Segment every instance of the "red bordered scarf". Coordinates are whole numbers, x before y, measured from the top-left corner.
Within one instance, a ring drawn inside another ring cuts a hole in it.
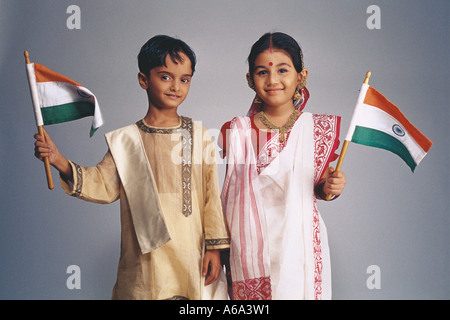
[[[230,144],[227,152],[228,164],[228,170],[222,193],[223,204],[230,230],[232,241],[230,263],[233,281],[233,299],[258,300],[272,299],[272,289],[267,230],[263,201],[258,189],[258,177],[256,156],[251,141],[251,126],[249,117],[234,118],[231,124]],[[313,122],[313,131],[312,135],[314,155],[311,154],[312,170],[311,190],[313,198],[313,184],[318,182],[327,166],[330,158],[334,153],[339,133],[340,118],[334,116],[309,114]],[[307,281],[312,289],[304,290],[310,292],[306,298],[322,299],[323,255],[319,215],[314,198],[311,208],[307,232],[308,242],[312,244],[306,249],[310,253],[311,267],[307,273],[310,280]],[[306,100],[296,104],[303,109]],[[251,107],[250,113],[257,110]]]

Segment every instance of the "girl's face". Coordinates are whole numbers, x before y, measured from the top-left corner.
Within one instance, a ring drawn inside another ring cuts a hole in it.
[[[290,109],[293,108],[293,96],[297,87],[302,80],[303,75],[297,72],[289,55],[283,50],[273,48],[271,52],[267,49],[258,55],[255,60],[255,67],[253,77],[255,86],[255,90],[258,96],[263,100],[265,108],[270,107],[286,107]]]

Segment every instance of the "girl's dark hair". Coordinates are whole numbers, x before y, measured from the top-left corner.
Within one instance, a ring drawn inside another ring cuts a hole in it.
[[[253,77],[254,70],[256,57],[261,53],[271,47],[277,49],[284,50],[290,57],[293,62],[295,69],[299,74],[303,69],[303,58],[302,51],[297,41],[290,36],[284,33],[277,32],[275,33],[267,33],[262,36],[259,40],[254,43],[251,49],[250,53],[248,57],[249,71],[250,76]]]
[[[138,56],[138,63],[139,71],[148,76],[150,72],[150,70],[156,67],[166,66],[165,60],[168,54],[174,63],[182,60],[180,52],[185,54],[189,58],[191,63],[192,75],[194,74],[196,62],[196,57],[194,52],[186,43],[181,40],[164,35],[157,35],[148,40],[142,47]]]

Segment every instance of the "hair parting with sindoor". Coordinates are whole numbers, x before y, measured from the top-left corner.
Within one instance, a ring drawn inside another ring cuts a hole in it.
[[[298,73],[302,71],[304,67],[302,50],[296,40],[290,36],[284,33],[277,32],[275,33],[266,33],[254,43],[251,49],[250,53],[248,57],[249,71],[250,77],[254,78],[253,77],[254,69],[255,65],[255,61],[258,55],[268,49],[277,49],[285,51],[290,57],[293,62],[295,68]]]

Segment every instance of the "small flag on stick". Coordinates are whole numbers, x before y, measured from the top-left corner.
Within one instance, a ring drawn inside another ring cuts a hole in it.
[[[397,106],[393,104],[380,93],[368,84],[371,73],[367,72],[365,80],[361,88],[360,93],[354,111],[337,166],[336,171],[340,170],[349,142],[352,142],[368,146],[384,149],[393,152],[403,159],[413,172],[417,166],[429,151],[433,143],[407,119]]]
[[[30,63],[28,52],[25,50],[26,65],[26,69],[34,111],[36,122],[40,135],[44,137],[43,130],[44,125],[56,124],[75,120],[89,116],[93,116],[93,121],[91,126],[90,135],[92,137],[96,130],[103,124],[103,120],[99,106],[96,97],[90,90],[74,81],[49,69],[42,65],[35,63]],[[53,185],[48,158],[44,159],[49,189],[53,189]]]

